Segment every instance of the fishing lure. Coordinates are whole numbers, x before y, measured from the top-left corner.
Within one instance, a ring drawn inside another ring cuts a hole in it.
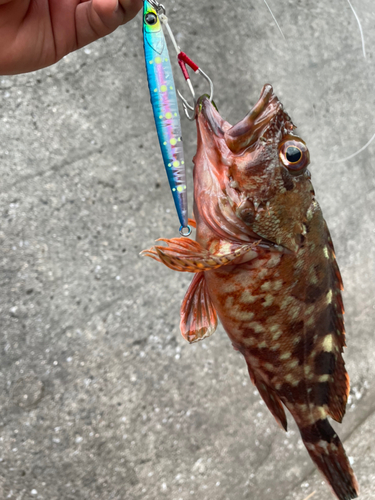
[[[252,380],[268,408],[282,428],[288,429],[284,405],[296,421],[308,453],[327,480],[339,500],[349,500],[358,497],[358,485],[340,439],[328,421],[329,416],[340,423],[344,415],[349,392],[349,380],[342,355],[345,344],[341,277],[329,232],[316,199],[309,171],[309,152],[304,141],[294,134],[295,127],[270,85],[266,85],[258,102],[242,121],[231,127],[204,96],[197,104],[198,150],[194,160],[194,212],[196,220],[196,241],[179,238],[164,241],[168,246],[159,245],[142,253],[177,271],[195,273],[181,308],[181,331],[186,341],[195,342],[209,336],[215,331],[219,317],[235,349],[244,356]]]
[[[210,101],[213,96],[213,86],[211,81],[208,77],[178,46],[168,23],[165,8],[155,0],[144,0],[143,31],[146,68],[152,107],[158,136],[163,159],[174,201],[181,225],[180,232],[182,236],[188,236],[192,233],[188,221],[188,209],[185,162],[181,133],[181,126],[176,89],[168,49],[163,31],[162,24],[166,27],[178,56],[178,61],[184,76],[188,84],[194,100],[194,106],[189,105],[186,99],[180,94],[187,117],[193,120],[186,108],[195,110],[195,93],[189,77],[186,65],[190,66],[194,72],[200,73],[209,81],[211,92]]]

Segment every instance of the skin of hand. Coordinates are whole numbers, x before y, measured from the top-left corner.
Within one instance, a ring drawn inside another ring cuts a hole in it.
[[[0,74],[6,75],[30,72],[54,64],[67,54],[113,32],[116,28],[132,19],[142,7],[144,0],[0,0]]]

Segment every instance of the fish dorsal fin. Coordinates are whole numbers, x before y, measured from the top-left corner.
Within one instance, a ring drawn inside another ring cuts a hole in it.
[[[217,315],[211,299],[209,295],[204,275],[204,273],[196,273],[187,291],[181,307],[181,318],[180,327],[182,335],[189,343],[193,343],[208,337],[213,334],[217,327]]]
[[[345,346],[345,331],[343,319],[344,309],[341,293],[343,289],[343,284],[340,272],[338,267],[332,242],[326,223],[325,228],[327,236],[329,260],[331,264],[330,275],[331,273],[331,285],[332,295],[330,307],[328,311],[326,322],[331,327],[327,329],[327,334],[324,338],[322,351],[318,353],[315,359],[315,371],[319,370],[319,375],[328,378],[327,385],[328,389],[327,400],[328,413],[336,422],[341,422],[345,412],[350,387],[348,375],[345,368],[345,363],[341,355]]]
[[[258,243],[251,243],[238,245],[227,252],[221,253],[212,253],[205,249],[197,242],[193,240],[185,238],[174,238],[172,239],[160,239],[156,241],[166,242],[167,246],[157,245],[148,250],[141,252],[141,255],[150,257],[164,264],[173,270],[183,272],[197,272],[206,271],[219,268],[232,263],[236,259],[256,248]]]

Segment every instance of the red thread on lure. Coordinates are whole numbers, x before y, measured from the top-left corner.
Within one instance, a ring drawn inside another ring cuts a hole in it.
[[[184,74],[186,80],[187,78],[188,80],[189,76],[188,71],[187,72],[186,64],[197,74],[199,70],[199,66],[194,63],[185,53],[181,51],[178,55],[178,62]]]

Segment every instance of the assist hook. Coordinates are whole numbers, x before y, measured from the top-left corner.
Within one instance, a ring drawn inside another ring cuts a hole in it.
[[[183,104],[185,114],[190,121],[194,121],[195,117],[196,95],[186,66],[189,66],[195,73],[203,76],[210,85],[210,95],[209,100],[212,102],[214,91],[213,82],[203,70],[197,65],[183,52],[181,50],[177,43],[172,31],[169,25],[164,6],[155,0],[148,0],[151,4],[159,13],[160,10],[159,18],[167,30],[173,45],[176,51],[179,64],[194,101],[193,105],[190,104],[178,90],[177,92]],[[191,116],[188,110],[188,109],[194,112]]]
[[[185,113],[185,114],[190,121],[194,121],[195,117],[196,99],[196,95],[192,84],[190,78],[186,65],[187,65],[197,74],[201,74],[206,80],[210,86],[210,95],[209,99],[211,103],[212,102],[214,91],[213,83],[206,73],[191,60],[184,52],[180,51],[178,55],[178,62],[181,68],[183,74],[193,98],[194,102],[194,106],[190,105],[187,101],[179,91],[177,91],[179,96],[182,101]],[[189,114],[188,109],[194,112],[192,116]]]
[[[148,0],[149,4],[158,12],[156,13],[164,15],[166,14],[166,10],[164,6],[165,5],[160,4],[157,0]]]

